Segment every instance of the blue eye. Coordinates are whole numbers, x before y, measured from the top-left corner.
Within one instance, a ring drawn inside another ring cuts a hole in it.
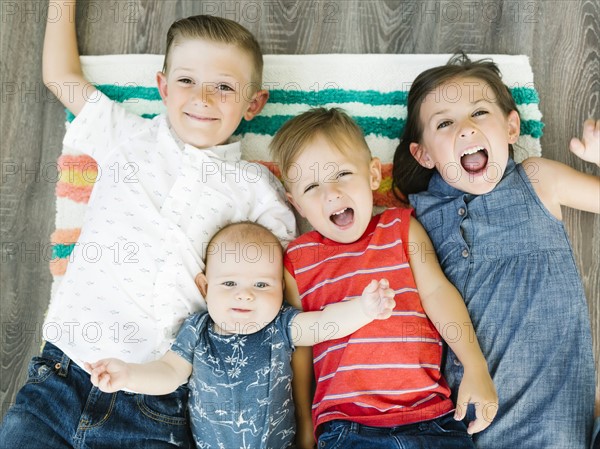
[[[228,287],[232,287],[236,286],[236,283],[233,281],[226,281],[222,283],[223,286]]]
[[[265,288],[269,286],[269,284],[265,282],[257,282],[256,284],[255,282],[255,287],[260,288]]]
[[[220,91],[225,92],[234,92],[234,88],[229,85],[225,84],[223,84],[222,83],[217,85],[217,89]]]

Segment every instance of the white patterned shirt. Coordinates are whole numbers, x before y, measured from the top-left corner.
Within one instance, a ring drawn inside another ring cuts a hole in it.
[[[78,364],[106,357],[118,357],[130,362],[140,363],[157,359],[167,351],[184,319],[192,313],[206,309],[205,303],[194,282],[195,275],[203,269],[208,243],[213,234],[228,223],[246,220],[258,222],[270,229],[285,245],[296,236],[295,217],[286,202],[281,183],[261,164],[242,162],[239,142],[202,150],[187,144],[178,145],[164,114],[148,120],[128,112],[101,94],[98,101],[88,102],[70,126],[63,142],[66,147],[85,152],[98,162],[98,175],[89,201],[79,239],[70,257],[66,273],[51,302],[43,328],[43,338],[54,344]]]

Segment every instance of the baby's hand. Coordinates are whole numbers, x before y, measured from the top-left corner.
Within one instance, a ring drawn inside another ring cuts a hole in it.
[[[589,119],[584,122],[582,141],[577,138],[572,138],[570,142],[570,151],[582,159],[600,166],[600,120]]]
[[[390,317],[395,306],[395,299],[394,301],[395,292],[389,288],[389,283],[386,279],[382,279],[378,282],[373,279],[364,290],[360,299],[361,301],[363,312],[369,317],[373,319],[386,319]]]
[[[493,382],[486,367],[480,369],[470,370],[465,366],[465,371],[459,388],[456,405],[455,420],[464,420],[469,402],[475,406],[476,414],[476,419],[469,423],[467,431],[470,435],[481,431],[488,427],[492,422],[496,415],[498,410],[498,396]]]
[[[112,393],[120,390],[126,387],[127,382],[129,375],[129,368],[127,363],[118,359],[110,358],[108,359],[103,359],[91,364],[86,362],[85,367],[91,374],[91,381],[93,385],[97,387],[102,391],[106,393]]]

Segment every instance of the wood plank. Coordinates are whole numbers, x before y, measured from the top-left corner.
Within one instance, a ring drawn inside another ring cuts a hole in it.
[[[497,1],[444,0],[404,1],[393,0],[309,1],[274,1],[110,0],[105,1],[79,0],[77,8],[78,14],[77,27],[82,54],[141,53],[164,53],[166,31],[173,20],[193,14],[210,13],[239,21],[256,35],[265,53],[446,53],[461,49],[473,53],[527,54],[531,60],[546,125],[542,146],[546,157],[564,162],[578,169],[599,175],[600,169],[580,161],[567,151],[570,136],[580,135],[583,119],[592,116],[600,117],[600,60],[598,53],[600,7],[597,0]],[[0,396],[3,416],[25,378],[28,361],[39,349],[44,312],[48,304],[51,280],[47,265],[49,236],[54,229],[54,184],[51,168],[60,152],[64,118],[61,106],[47,93],[41,81],[41,54],[47,2],[35,1],[1,1],[2,25],[0,32],[2,94],[0,128],[3,136],[0,151],[2,174],[0,185],[0,228],[2,244],[2,262],[0,266]],[[600,217],[567,209],[564,219],[584,282],[592,319],[595,356],[600,359]]]

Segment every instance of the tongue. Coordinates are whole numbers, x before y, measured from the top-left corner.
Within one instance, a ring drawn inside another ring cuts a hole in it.
[[[346,226],[352,223],[353,219],[353,210],[350,208],[346,208],[342,213],[336,214],[331,216],[331,221],[338,226],[342,226],[340,227]]]
[[[477,172],[484,168],[487,163],[488,158],[486,152],[481,150],[473,154],[469,154],[465,155],[461,158],[461,163],[464,169],[468,172],[472,173]]]

